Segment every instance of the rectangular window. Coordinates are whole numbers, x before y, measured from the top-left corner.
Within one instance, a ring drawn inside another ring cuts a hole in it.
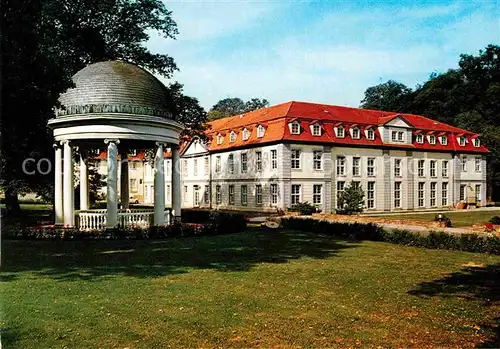
[[[300,161],[301,151],[298,149],[292,149],[291,152],[291,168],[294,169],[300,169]]]
[[[476,157],[475,160],[475,172],[481,172],[481,159],[480,157]]]
[[[447,206],[448,204],[448,184],[447,182],[443,182],[442,185],[442,191],[441,195],[442,201],[442,206]]]
[[[296,184],[292,184],[291,189],[291,204],[294,205],[300,203],[300,197],[301,185]]]
[[[184,186],[184,196],[183,194],[184,203],[187,203],[188,201],[188,187],[186,186]]]
[[[234,185],[229,185],[228,190],[228,201],[229,205],[234,205],[235,202],[235,198]]]
[[[395,182],[394,185],[394,207],[396,208],[400,208],[401,206],[401,192],[402,182]]]
[[[436,193],[437,183],[435,182],[431,182],[430,185],[430,205],[431,207],[435,207],[436,205]]]
[[[462,172],[466,172],[467,170],[467,157],[465,156],[463,156],[461,160],[462,162],[461,161],[462,167],[461,165],[462,169]]]
[[[361,165],[360,167],[361,162],[361,158],[359,157],[353,157],[353,166],[352,170],[353,172],[353,176],[360,176],[361,174]]]
[[[342,208],[338,206],[340,205],[338,204],[341,193],[344,191],[345,186],[345,182],[343,181],[338,181],[336,187],[336,191],[337,191],[336,195],[337,199],[337,208]]]
[[[234,172],[234,156],[233,154],[229,154],[228,159],[228,173],[233,174]]]
[[[435,160],[431,160],[430,163],[430,176],[432,177],[436,177],[436,162]]]
[[[392,131],[392,136],[391,138],[393,142],[403,142],[404,140],[404,132],[402,131]]]
[[[460,185],[459,199],[460,201],[464,201],[465,199],[465,195],[466,185],[462,185],[464,184]]]
[[[481,199],[481,186],[480,184],[476,184],[475,187],[475,195],[476,201],[480,201]]]
[[[316,170],[321,170],[322,168],[322,158],[323,152],[318,150],[314,150],[316,151],[313,151],[313,169]]]
[[[322,202],[322,187],[324,187],[320,184],[314,184],[313,187],[313,204],[318,205],[320,205]]]
[[[401,164],[402,160],[400,159],[395,159],[394,166],[394,176],[397,177],[401,177]]]
[[[260,151],[256,151],[256,171],[262,171],[262,152]]]
[[[194,159],[194,176],[197,176],[198,174],[198,160],[196,159]]]
[[[200,193],[198,184],[193,186],[194,202],[194,206],[199,206],[200,204]]]
[[[298,122],[293,122],[291,125],[291,133],[294,134],[300,134],[300,126]]]
[[[137,192],[138,190],[138,186],[137,182],[138,183],[136,178],[132,178],[131,180],[130,178],[130,190],[133,192]]]
[[[353,128],[352,131],[352,138],[355,139],[359,139],[360,137],[360,129],[358,128]]]
[[[246,173],[247,171],[247,153],[241,153],[241,171],[242,173]]]
[[[423,182],[419,182],[418,185],[418,207],[424,207],[424,195],[425,183]]]
[[[216,204],[218,205],[222,204],[222,198],[221,185],[217,185],[216,188]]]
[[[210,196],[210,189],[208,185],[205,185],[204,190],[204,203],[208,205],[209,204]]]
[[[312,128],[313,130],[313,135],[316,136],[321,136],[321,128],[319,124],[314,124]]]
[[[206,157],[204,159],[204,173],[205,175],[209,175],[209,159],[210,158]]]
[[[425,160],[418,160],[418,177],[424,177],[424,175],[425,171],[424,173]]]
[[[373,140],[375,138],[375,134],[374,130],[370,128],[370,129],[367,130],[367,137],[369,140]]]
[[[182,171],[184,176],[188,176],[188,160],[183,160],[183,167]]]
[[[345,172],[346,158],[342,156],[338,156],[337,159],[337,176],[345,176]]]
[[[367,161],[367,175],[371,177],[371,176],[375,176],[375,158],[368,158]]]
[[[166,203],[171,202],[171,189],[170,185],[166,185],[166,197],[165,201]]]
[[[167,176],[168,178],[171,174],[171,161],[169,160],[167,160],[165,164],[166,177]]]
[[[222,172],[221,171],[221,156],[216,156],[215,172],[218,173]]]
[[[272,151],[271,149],[271,169],[277,169],[278,167],[277,150],[273,149]]]
[[[258,205],[262,205],[263,201],[263,196],[262,185],[256,185],[256,204]]]
[[[270,185],[271,197],[271,204],[276,205],[278,202],[278,185],[276,184],[272,184]]]
[[[345,129],[341,126],[337,128],[337,137],[340,138],[344,138],[345,136]]]
[[[247,195],[248,192],[247,185],[242,185],[241,188],[241,204],[243,205],[247,205],[248,202]]]
[[[375,183],[374,181],[371,181],[367,182],[367,207],[368,209],[372,209],[376,206],[374,205],[375,201]]]
[[[448,177],[448,161],[444,160],[442,163],[442,176],[444,177]]]

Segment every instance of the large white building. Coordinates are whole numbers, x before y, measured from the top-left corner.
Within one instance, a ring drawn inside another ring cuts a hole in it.
[[[183,146],[181,152],[182,206],[189,207],[221,208],[254,211],[268,211],[285,210],[297,203],[307,201],[316,205],[324,212],[334,212],[337,204],[337,194],[353,180],[365,191],[365,205],[368,212],[430,209],[453,206],[462,201],[484,205],[486,201],[486,149],[480,142],[478,135],[422,116],[300,102],[290,102],[267,108],[211,122],[207,135],[210,141],[206,145],[195,139]],[[134,187],[140,180],[143,202],[148,203],[153,197],[153,172],[149,163],[144,162],[142,179],[135,179]],[[171,161],[166,152],[166,204],[170,205],[171,189],[170,179]]]

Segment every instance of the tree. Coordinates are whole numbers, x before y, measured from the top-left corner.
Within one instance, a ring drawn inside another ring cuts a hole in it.
[[[226,98],[219,101],[212,107],[208,113],[208,120],[212,121],[213,120],[236,115],[259,109],[264,108],[269,106],[268,100],[266,99],[253,98],[246,102],[241,99],[236,97],[237,98]]]
[[[53,158],[52,137],[46,126],[47,120],[53,117],[52,107],[57,104],[58,95],[72,85],[71,76],[88,64],[103,60],[120,59],[137,64],[168,79],[177,68],[173,58],[165,54],[152,54],[145,46],[151,32],[157,32],[166,38],[174,38],[177,33],[176,24],[161,0],[24,0],[5,0],[3,4],[1,41],[3,70],[2,139],[0,168],[1,186],[5,191],[7,212],[12,213],[20,210],[16,194],[28,190],[43,191],[52,181],[53,176],[29,176],[22,169],[23,162],[27,157]]]
[[[361,108],[368,109],[382,110],[398,112],[403,112],[407,108],[409,100],[411,97],[412,90],[403,84],[392,80],[389,80],[385,83],[370,87],[364,92],[364,98],[361,102]]]
[[[343,191],[339,193],[338,202],[338,208],[337,213],[351,215],[357,213],[361,213],[364,208],[364,193],[361,187],[356,183],[351,181],[350,185],[345,187]]]

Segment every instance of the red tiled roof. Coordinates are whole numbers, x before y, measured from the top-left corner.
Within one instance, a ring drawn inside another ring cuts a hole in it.
[[[362,109],[357,108],[291,101],[281,104],[226,118],[216,120],[208,123],[210,127],[206,132],[209,137],[209,151],[217,151],[251,145],[270,143],[280,141],[297,141],[304,142],[344,144],[366,146],[382,146],[432,150],[470,152],[484,153],[489,151],[483,146],[475,147],[470,142],[463,146],[459,146],[456,138],[459,133],[472,137],[477,137],[476,134],[419,115]],[[415,131],[426,133],[437,131],[448,135],[448,143],[445,147],[438,142],[434,145],[429,144],[426,139],[422,145],[417,143],[400,145],[391,143],[383,143],[376,127],[374,140],[368,140],[363,133],[360,139],[352,139],[348,131],[345,138],[336,138],[333,128],[341,124],[347,129],[355,125],[362,129],[372,125],[384,125],[399,116],[412,126]],[[288,123],[296,119],[301,124],[301,132],[298,136],[289,132]],[[322,123],[322,136],[313,136],[309,127],[311,123],[317,121]],[[267,128],[263,138],[257,138],[256,124],[261,124]],[[243,141],[240,130],[246,126],[251,135],[247,141]],[[229,133],[232,129],[238,134],[235,142],[229,143]],[[222,144],[217,144],[216,135],[220,133],[226,135]]]

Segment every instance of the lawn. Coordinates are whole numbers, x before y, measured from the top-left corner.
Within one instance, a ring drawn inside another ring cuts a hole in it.
[[[481,210],[477,211],[471,210],[463,210],[465,211],[441,212],[451,219],[453,227],[457,227],[470,226],[474,224],[479,224],[488,222],[492,217],[496,216],[500,216],[500,210]],[[429,221],[433,220],[438,212],[428,212],[430,213],[412,214],[399,214],[384,216],[379,216],[380,218],[401,219],[412,219]]]
[[[451,251],[428,250],[374,242],[351,243],[317,235],[286,231],[248,231],[237,235],[143,241],[3,241],[1,296],[3,301],[2,340],[5,348],[179,348],[252,347],[271,348],[390,347],[468,347],[488,343],[498,345],[498,315],[500,311],[500,257]]]

